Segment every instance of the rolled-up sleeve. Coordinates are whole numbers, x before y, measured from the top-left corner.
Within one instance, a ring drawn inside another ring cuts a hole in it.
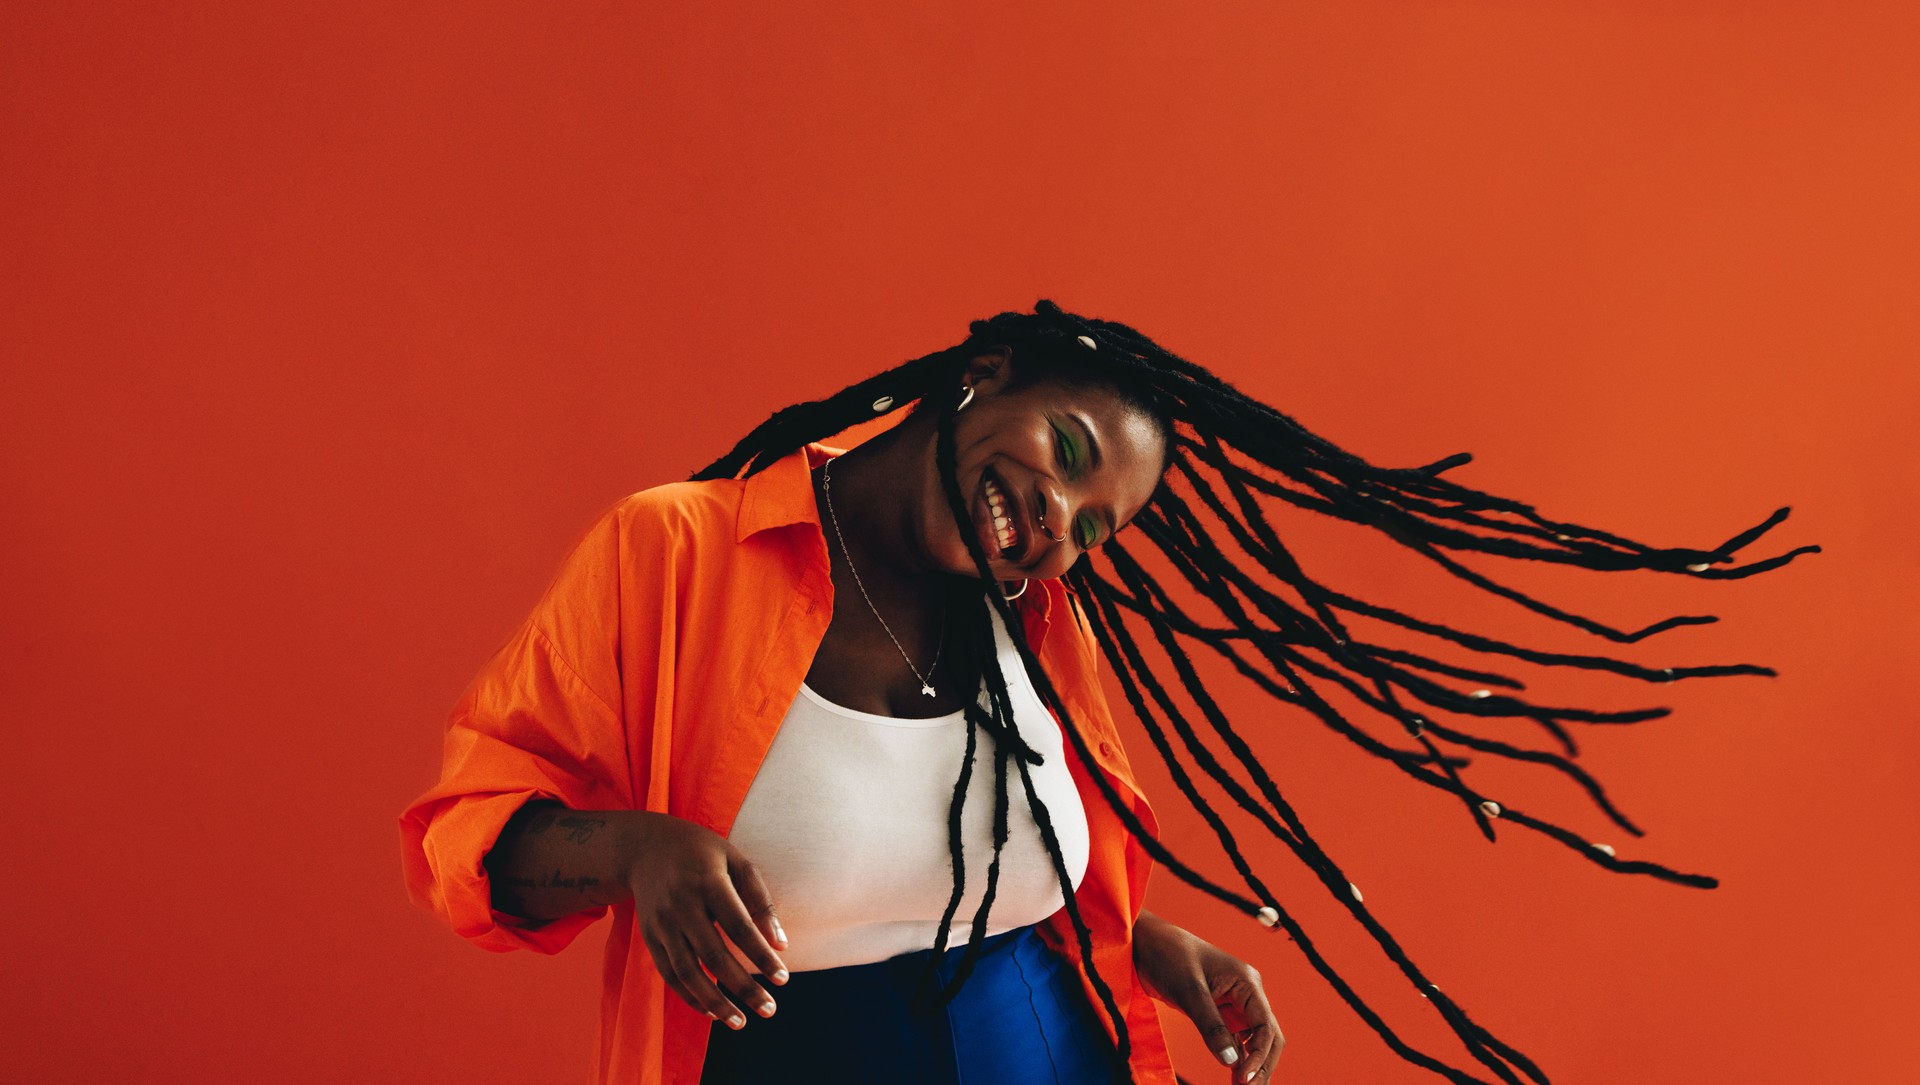
[[[556,954],[607,911],[605,906],[543,923],[497,912],[484,861],[508,820],[529,800],[552,799],[576,809],[632,809],[633,805],[619,686],[618,567],[621,551],[618,518],[609,511],[571,552],[534,612],[465,689],[447,722],[439,782],[405,808],[399,818],[405,884],[410,898],[482,948],[502,952],[520,949]]]

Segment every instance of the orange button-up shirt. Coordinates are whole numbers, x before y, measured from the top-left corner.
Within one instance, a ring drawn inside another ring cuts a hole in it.
[[[610,908],[602,907],[541,924],[495,911],[484,859],[510,815],[531,798],[548,798],[578,809],[633,809],[670,813],[726,835],[825,634],[835,605],[828,556],[809,471],[841,451],[814,443],[748,478],[667,484],[625,497],[601,516],[567,558],[534,611],[462,694],[447,725],[441,780],[400,814],[405,884],[411,897],[483,949],[557,953]],[[1155,1006],[1133,967],[1131,937],[1152,862],[1114,814],[1068,742],[1065,755],[1086,811],[1091,847],[1087,871],[1074,897],[1091,931],[1094,959],[1130,1028],[1132,1074],[1141,1085],[1173,1085],[1175,1080]],[[668,991],[637,933],[631,901],[614,905],[615,922],[607,940],[596,1082],[600,1085],[697,1085],[712,1022]],[[1060,581],[1036,581],[1016,603],[1029,640],[1106,777],[1151,832],[1158,824],[1135,786],[1097,676],[1097,645]],[[1071,961],[1103,1022],[1064,907],[1039,925],[1042,938]]]

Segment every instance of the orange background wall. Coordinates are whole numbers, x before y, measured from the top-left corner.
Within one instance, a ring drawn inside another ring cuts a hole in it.
[[[557,958],[478,952],[404,900],[394,817],[432,779],[445,712],[597,512],[622,494],[687,475],[773,409],[960,338],[967,320],[1043,298],[1134,324],[1377,463],[1406,466],[1472,450],[1455,479],[1659,545],[1710,546],[1787,504],[1795,513],[1747,556],[1817,541],[1827,552],[1745,582],[1477,566],[1601,619],[1633,627],[1678,612],[1723,616],[1620,651],[1647,664],[1761,662],[1782,674],[1648,686],[1528,673],[1546,702],[1675,707],[1672,718],[1590,735],[1588,760],[1653,835],[1620,848],[1725,879],[1712,893],[1608,874],[1524,833],[1488,846],[1454,806],[1258,700],[1236,701],[1284,786],[1415,956],[1471,1011],[1568,1083],[1909,1081],[1917,998],[1915,452],[1920,98],[1907,5],[1802,3],[462,4],[8,5],[0,40],[0,549],[0,680],[10,804],[0,1078],[16,1081],[584,1081],[596,1020],[600,929]],[[1291,1038],[1277,1081],[1418,1081],[1308,972],[1291,946],[1160,875],[1149,904],[1260,966]],[[1468,590],[1384,544],[1285,519],[1321,581],[1532,644],[1607,648]],[[1340,965],[1414,1038],[1438,1041],[1431,1013],[1271,849],[1260,852]],[[1230,871],[1161,776],[1143,738],[1132,746],[1176,846],[1222,877]],[[1511,793],[1605,838],[1574,789],[1514,773]],[[1181,1063],[1196,1081],[1225,1080],[1170,1012]]]

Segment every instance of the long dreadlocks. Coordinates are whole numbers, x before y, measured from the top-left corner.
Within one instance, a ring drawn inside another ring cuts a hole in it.
[[[1490,841],[1496,819],[1544,835],[1604,868],[1709,889],[1717,880],[1643,860],[1622,859],[1607,845],[1481,794],[1462,776],[1466,750],[1549,767],[1573,780],[1609,820],[1631,835],[1643,835],[1581,766],[1569,724],[1627,724],[1670,714],[1666,707],[1613,712],[1534,704],[1510,692],[1525,687],[1512,677],[1358,639],[1346,625],[1353,615],[1377,620],[1488,655],[1664,682],[1691,677],[1777,673],[1749,664],[1651,668],[1608,657],[1535,650],[1416,617],[1318,584],[1309,578],[1268,521],[1267,506],[1276,501],[1376,528],[1454,576],[1555,620],[1618,643],[1633,643],[1669,628],[1716,621],[1712,616],[1675,616],[1631,632],[1552,606],[1474,571],[1444,552],[1472,552],[1601,570],[1646,569],[1719,580],[1750,576],[1820,550],[1815,544],[1739,566],[1733,555],[1786,518],[1789,508],[1709,549],[1658,548],[1594,528],[1544,518],[1530,505],[1465,487],[1440,476],[1472,458],[1463,452],[1417,468],[1382,468],[1353,455],[1122,323],[1076,316],[1043,299],[1032,313],[1009,312],[972,323],[967,340],[863,380],[830,397],[779,411],[693,479],[748,476],[799,448],[908,403],[939,411],[936,457],[946,497],[980,577],[965,584],[993,607],[951,607],[964,650],[954,671],[961,690],[986,687],[988,704],[966,704],[967,749],[948,816],[954,888],[938,931],[933,962],[945,951],[966,880],[960,819],[981,730],[994,741],[993,852],[965,954],[939,999],[950,1000],[973,969],[993,902],[1008,828],[1009,767],[1016,771],[1058,878],[1082,963],[1115,1028],[1117,1068],[1124,1075],[1131,1041],[1110,989],[1093,965],[1089,928],[1079,913],[1057,835],[1028,773],[1042,758],[1020,741],[987,621],[1003,622],[1037,691],[1086,765],[1094,763],[1084,737],[1026,641],[1023,626],[992,577],[955,474],[953,423],[961,369],[969,358],[999,346],[1013,349],[1024,381],[1041,374],[1103,382],[1158,418],[1168,439],[1168,468],[1136,522],[1139,534],[1200,604],[1190,611],[1117,539],[1082,557],[1064,577],[1122,690],[1177,785],[1214,832],[1244,888],[1222,884],[1191,868],[1148,833],[1102,773],[1088,773],[1109,805],[1152,857],[1181,880],[1289,935],[1310,964],[1396,1053],[1454,1083],[1488,1085],[1484,1079],[1410,1046],[1339,975],[1248,862],[1222,817],[1182,761],[1183,756],[1304,864],[1430,1002],[1477,1063],[1507,1085],[1548,1081],[1533,1061],[1477,1024],[1427,977],[1367,908],[1351,881],[1320,845],[1202,682],[1188,647],[1203,647],[1276,699],[1305,709],[1334,731],[1423,784],[1453,795]],[[1560,752],[1516,745],[1467,730],[1473,716],[1521,718],[1541,727]],[[1321,693],[1336,686],[1397,725],[1405,739],[1388,742],[1345,717]],[[1171,693],[1169,668],[1210,733],[1238,761],[1251,790],[1223,762]],[[1151,657],[1131,626],[1144,627],[1160,651]],[[1297,599],[1270,590],[1261,580],[1283,584]],[[1482,687],[1463,692],[1436,676]]]

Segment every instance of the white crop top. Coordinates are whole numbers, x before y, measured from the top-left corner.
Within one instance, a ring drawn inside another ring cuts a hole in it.
[[[780,954],[792,972],[868,963],[932,947],[953,885],[947,817],[965,752],[967,725],[961,712],[918,720],[883,716],[837,706],[803,685],[782,722],[728,836],[759,870],[773,896],[790,948]],[[1079,886],[1088,863],[1089,843],[1085,813],[1065,762],[1061,728],[1036,694],[1002,622],[993,616],[991,624],[1019,732],[1046,763],[1028,767],[1036,793],[1050,816],[1073,886]],[[1044,920],[1064,905],[1056,874],[1042,841],[1015,764],[1008,762],[1009,831],[986,935]],[[984,890],[993,846],[994,742],[983,729],[979,734],[963,817],[966,889],[952,923],[948,947],[964,945]]]

